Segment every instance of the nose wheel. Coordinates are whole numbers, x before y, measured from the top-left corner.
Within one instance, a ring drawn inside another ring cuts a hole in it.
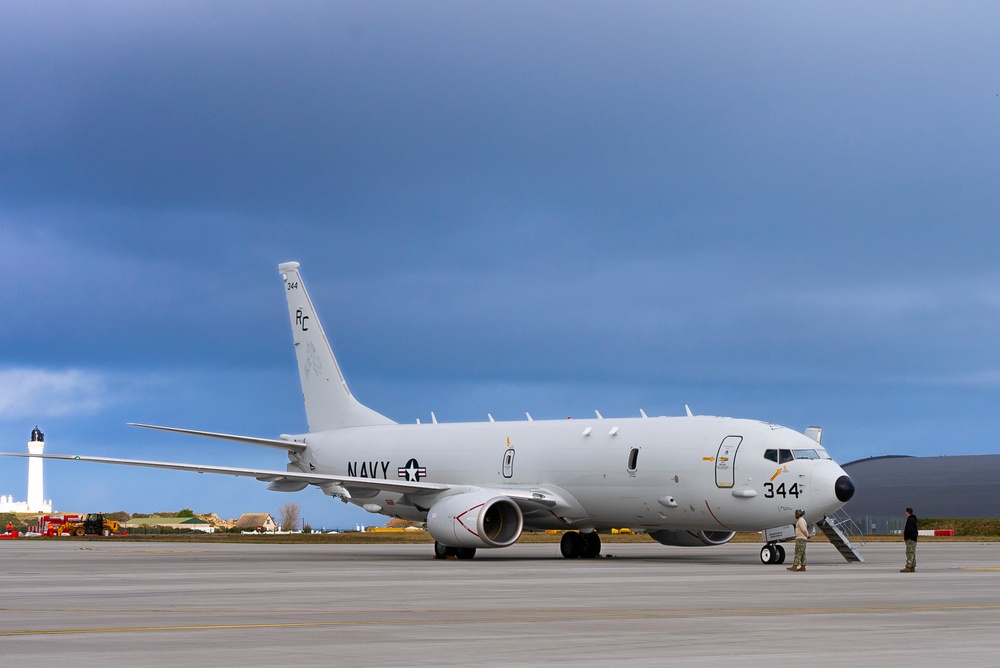
[[[785,550],[780,544],[774,543],[768,543],[761,548],[760,557],[763,564],[782,564],[785,560]]]

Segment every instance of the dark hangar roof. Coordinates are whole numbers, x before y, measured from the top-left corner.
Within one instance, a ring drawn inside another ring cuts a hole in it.
[[[1000,455],[970,455],[965,456],[916,457],[906,456],[882,456],[853,461],[841,466],[856,485],[856,494],[843,510],[856,520],[863,517],[890,517],[903,516],[905,507],[912,507],[916,516],[930,518],[1000,518]]]

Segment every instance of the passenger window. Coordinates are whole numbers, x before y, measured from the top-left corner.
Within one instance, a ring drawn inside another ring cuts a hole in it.
[[[778,463],[781,464],[786,463],[793,460],[792,454],[790,450],[785,450],[783,449],[779,451],[779,459]]]
[[[766,449],[764,453],[764,458],[773,462],[778,463],[778,453],[776,449]]]
[[[639,451],[638,448],[632,448],[629,455],[627,468],[629,472],[634,472],[637,468],[637,459]]]

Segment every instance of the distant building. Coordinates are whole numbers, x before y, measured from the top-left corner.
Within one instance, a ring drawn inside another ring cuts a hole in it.
[[[215,529],[208,521],[195,517],[150,517],[146,518],[133,518],[121,524],[127,530],[135,530],[165,528],[180,530],[193,530],[208,533],[214,533]]]
[[[245,531],[255,531],[259,529],[266,532],[273,532],[277,530],[277,524],[273,517],[266,513],[254,513],[250,514],[244,514],[239,517],[232,527],[238,529]]]
[[[1000,518],[1000,455],[969,455],[932,457],[884,456],[852,461],[841,466],[854,482],[856,492],[844,509],[855,520],[865,517],[902,517],[906,507],[912,507],[919,518]]]
[[[0,512],[31,513],[52,513],[52,500],[44,500],[43,465],[43,458],[33,457],[28,459],[27,502],[15,502],[12,495],[6,495],[0,496]],[[28,444],[28,454],[39,455],[44,453],[44,436],[37,426],[31,431],[31,439]]]

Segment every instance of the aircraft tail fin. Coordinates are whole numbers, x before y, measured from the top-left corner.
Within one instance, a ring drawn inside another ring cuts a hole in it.
[[[363,405],[354,398],[349,389],[300,276],[298,262],[288,262],[278,265],[284,282],[309,431],[314,432],[356,426],[395,424],[392,420]]]

